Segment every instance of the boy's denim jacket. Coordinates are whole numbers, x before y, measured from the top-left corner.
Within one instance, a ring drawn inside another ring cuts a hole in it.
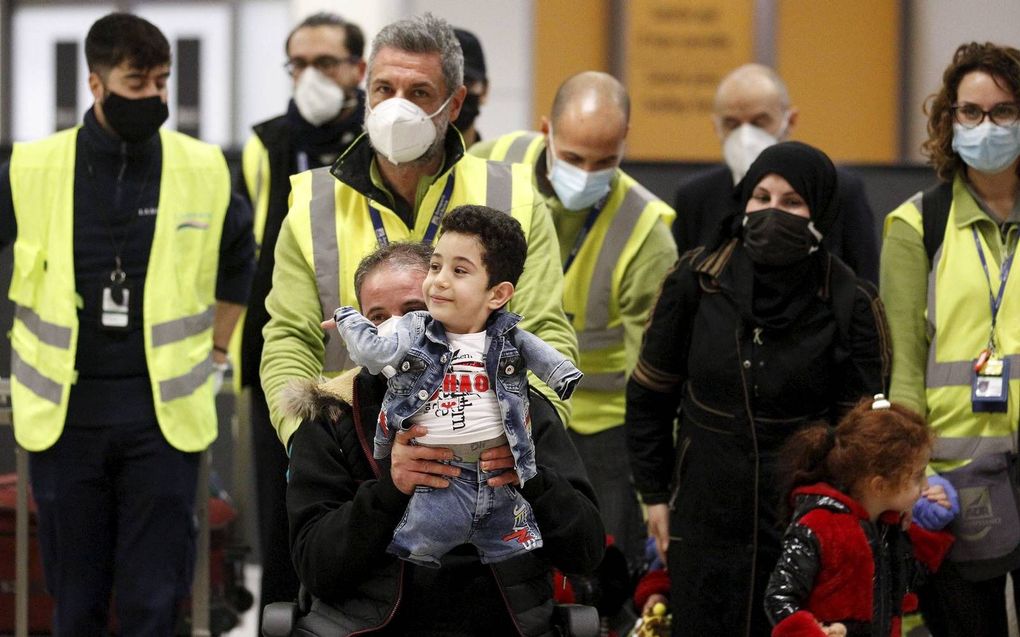
[[[409,312],[398,321],[394,335],[378,336],[376,327],[353,308],[346,306],[337,309],[334,315],[338,329],[353,360],[376,375],[389,365],[397,371],[389,380],[375,439],[375,457],[388,457],[395,432],[410,428],[409,418],[420,410],[442,385],[452,357],[444,326],[425,311]],[[557,351],[533,334],[516,327],[522,317],[504,310],[498,310],[490,315],[486,328],[485,367],[492,388],[496,393],[507,437],[521,485],[537,473],[530,429],[526,369],[530,370],[566,401],[583,375],[580,371]]]

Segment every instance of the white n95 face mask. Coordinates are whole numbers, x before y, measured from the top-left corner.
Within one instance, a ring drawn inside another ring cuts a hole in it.
[[[552,133],[550,130],[547,154],[548,177],[559,200],[567,210],[575,211],[585,209],[593,205],[610,192],[612,180],[617,168],[613,167],[590,172],[563,161],[555,156]]]
[[[294,90],[294,100],[299,112],[304,119],[315,126],[320,126],[333,120],[338,116],[344,105],[344,91],[340,86],[313,66],[309,66],[302,71]]]
[[[452,93],[435,112],[430,115],[424,112],[419,106],[404,98],[394,97],[385,100],[373,108],[366,105],[368,112],[365,124],[373,148],[394,164],[411,162],[421,157],[434,143],[437,133],[432,118],[441,113],[452,98]]]
[[[729,133],[723,143],[723,153],[725,162],[731,171],[735,184],[739,182],[744,176],[753,162],[764,149],[776,144],[784,136],[787,125],[786,119],[777,136],[774,136],[763,129],[746,122]]]

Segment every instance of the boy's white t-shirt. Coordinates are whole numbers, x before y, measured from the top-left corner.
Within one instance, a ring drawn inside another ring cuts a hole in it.
[[[485,368],[484,357],[486,332],[468,334],[446,333],[452,354],[452,361],[441,385],[418,413],[411,417],[412,423],[426,425],[429,433],[416,439],[421,445],[438,446],[479,442],[496,438],[505,433],[496,394],[492,387]]]

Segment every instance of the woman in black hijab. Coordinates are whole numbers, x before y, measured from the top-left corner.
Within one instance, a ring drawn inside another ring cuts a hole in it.
[[[779,553],[782,529],[777,513],[783,488],[775,467],[778,450],[797,429],[821,419],[833,423],[861,397],[884,391],[889,359],[884,316],[877,291],[819,244],[836,217],[837,177],[827,155],[808,145],[788,141],[763,150],[735,191],[745,211],[725,221],[715,246],[686,252],[666,279],[649,322],[640,357],[628,384],[626,422],[629,455],[637,488],[648,509],[649,531],[666,557],[671,579],[672,635],[770,635],[771,628],[763,610],[763,591]]]

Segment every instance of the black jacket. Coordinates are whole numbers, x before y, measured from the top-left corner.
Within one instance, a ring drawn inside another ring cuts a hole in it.
[[[735,239],[714,254],[687,253],[665,280],[648,325],[639,360],[627,388],[626,428],[629,455],[636,486],[645,504],[669,503],[671,509],[669,563],[671,573],[674,626],[691,634],[769,634],[761,602],[764,587],[780,548],[778,452],[787,439],[804,425],[819,420],[833,422],[861,397],[883,391],[889,359],[884,316],[875,288],[855,277],[849,268],[823,250],[812,256],[819,273],[818,286],[803,311],[787,329],[765,329],[742,317],[740,296],[751,294],[745,270],[751,266]]]
[[[731,172],[726,165],[720,165],[696,174],[681,182],[676,193],[674,209],[677,215],[673,225],[673,233],[680,254],[699,246],[710,246],[714,244],[719,223],[729,214],[737,210],[739,202],[733,197],[734,186]],[[833,226],[823,239],[823,245],[847,264],[861,278],[876,284],[878,280],[879,256],[874,214],[868,201],[860,178],[845,169],[837,168],[839,191],[837,195],[839,213]]]
[[[388,462],[372,460],[371,439],[386,384],[362,371],[353,381],[353,408],[336,401],[317,413],[332,412],[335,418],[319,418],[304,422],[292,438],[287,504],[291,530],[292,555],[300,580],[319,601],[315,607],[319,614],[332,618],[334,632],[339,625],[343,634],[362,629],[378,634],[439,634],[438,622],[452,634],[479,634],[477,626],[486,626],[485,635],[549,635],[552,610],[551,567],[570,573],[590,573],[600,562],[604,548],[604,529],[582,465],[551,405],[540,395],[531,391],[532,424],[539,472],[522,490],[534,510],[545,545],[528,555],[487,566],[481,564],[472,550],[451,552],[440,569],[417,568],[385,552],[409,499],[391,481]]]

